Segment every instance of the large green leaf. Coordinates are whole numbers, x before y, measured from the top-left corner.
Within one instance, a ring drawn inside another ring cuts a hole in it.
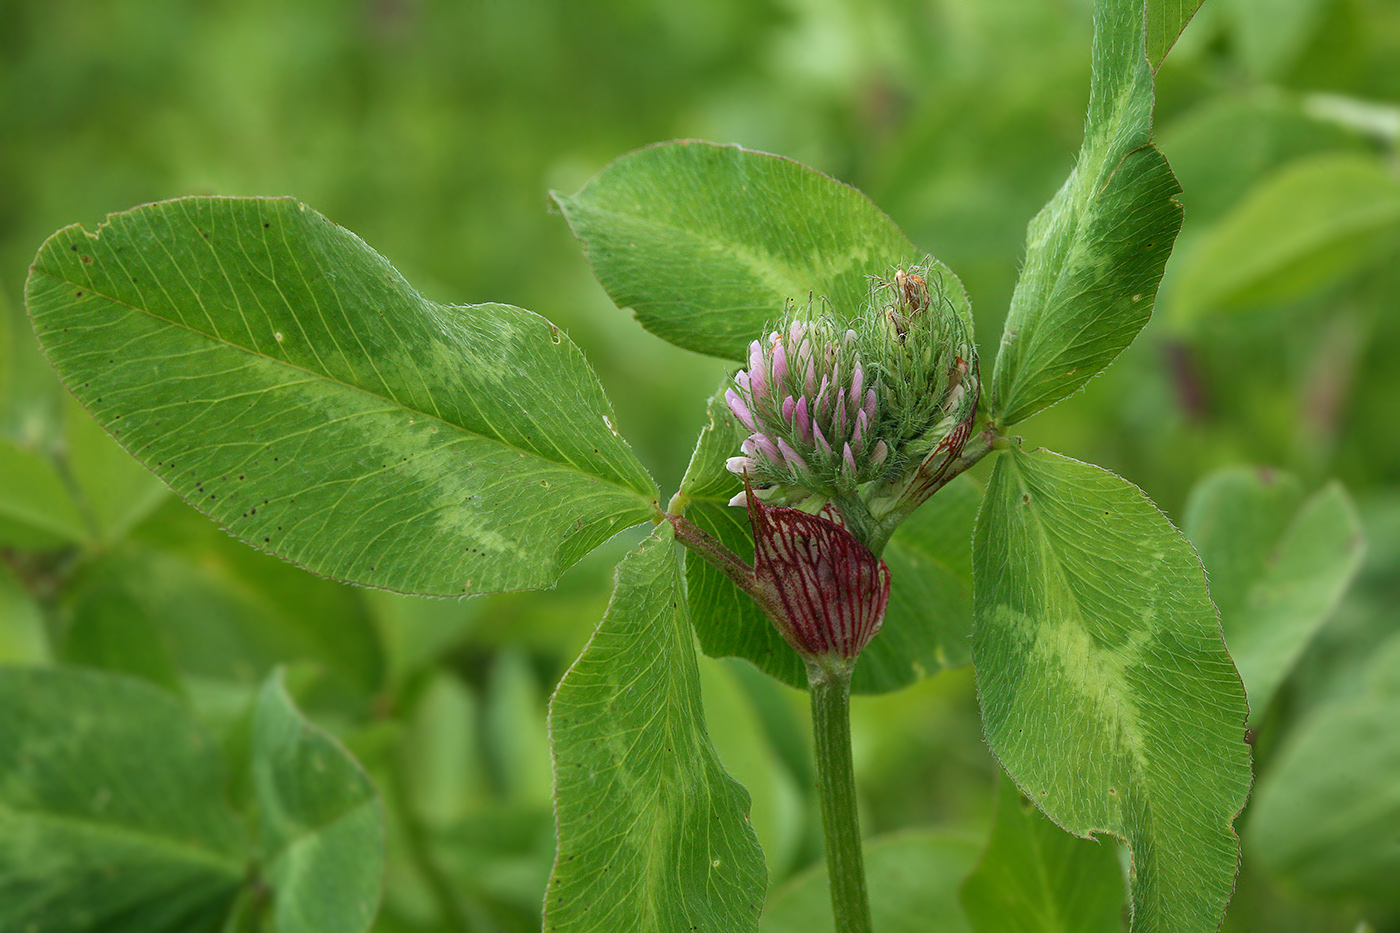
[[[383,678],[384,662],[378,639],[359,590],[311,577],[291,566],[241,545],[178,500],[171,499],[127,541],[90,562],[64,596],[66,624],[60,652],[64,660],[133,673],[173,687],[194,683],[252,690],[278,664],[309,663],[319,675],[313,689],[301,698],[322,707],[329,701],[342,709],[363,709]]]
[[[1267,80],[1286,75],[1289,67],[1314,37],[1317,24],[1328,4],[1321,0],[1229,0],[1224,6],[1229,16],[1232,44],[1236,55],[1256,78]]]
[[[225,800],[226,775],[218,747],[168,694],[138,682],[63,669],[0,670],[0,929],[17,931],[131,933],[215,931],[245,876],[246,841]]]
[[[169,491],[159,479],[124,451],[71,396],[65,396],[64,437],[67,468],[97,531],[104,542],[117,542],[169,495]]]
[[[554,746],[559,849],[545,899],[545,929],[573,932],[639,930],[669,933],[694,930],[731,933],[755,929],[767,883],[763,857],[747,819],[749,795],[723,771],[705,728],[697,667],[672,532],[666,525],[620,564],[613,600],[588,646],[564,678],[551,704],[550,725]]]
[[[891,597],[882,630],[862,652],[851,686],[857,694],[893,691],[949,667],[966,664],[970,657],[971,605],[971,534],[982,491],[970,477],[962,477],[941,490],[898,528],[883,555],[892,573]],[[700,556],[687,555],[686,570],[691,618],[705,653],[713,657],[742,657],[790,686],[806,689],[806,666],[749,597]],[[725,504],[742,489],[739,479],[723,467],[725,459],[736,454],[744,433],[718,393],[709,403],[709,417],[672,508],[682,508],[684,515],[750,563],[754,554],[747,510]]]
[[[1063,186],[1029,225],[1023,270],[1014,291],[991,386],[991,410],[997,425],[1013,425],[1079,389],[1126,348],[1149,318],[1160,279],[1182,220],[1176,181],[1162,154],[1151,144],[1152,76],[1144,50],[1144,9],[1141,0],[1102,0],[1096,5],[1092,84],[1084,141],[1075,167]]]
[[[1319,627],[1328,619],[1360,568],[1364,547],[1359,517],[1344,489],[1334,481],[1304,502],[1300,484],[1291,474],[1230,468],[1205,479],[1192,493],[1182,526],[1199,552],[1210,579],[1211,594],[1218,607],[1225,639],[1245,685],[1252,717],[1261,717],[1279,686]]]
[[[1010,450],[997,462],[979,518],[973,552],[976,587],[976,625],[973,646],[985,732],[990,746],[1022,790],[1056,823],[1080,837],[1103,832],[1125,839],[1133,850],[1134,931],[1183,933],[1217,930],[1233,887],[1239,845],[1230,824],[1243,806],[1250,782],[1249,752],[1244,740],[1246,710],[1243,688],[1225,648],[1200,562],[1183,537],[1136,487],[1104,470],[1043,451]]]
[[[1327,704],[1301,722],[1263,779],[1251,808],[1246,834],[1247,854],[1269,870],[1313,892],[1335,896],[1362,896],[1380,899],[1399,909],[1400,846],[1396,843],[1400,820],[1400,706],[1400,641],[1398,637],[1376,655],[1365,676],[1373,687],[1367,695]]]
[[[116,933],[185,933],[224,930],[232,912],[243,923],[287,933],[348,933],[369,928],[378,900],[383,870],[382,825],[376,794],[362,771],[334,741],[299,716],[275,675],[260,690],[251,721],[246,785],[251,789],[256,847],[229,806],[229,777],[218,745],[169,694],[135,680],[68,669],[0,670],[0,929]]]
[[[854,317],[866,307],[871,276],[927,259],[894,223],[860,192],[797,162],[732,146],[687,141],[650,146],[618,158],[573,196],[554,195],[603,287],[619,307],[632,309],[643,327],[680,347],[742,361],[748,344],[781,316],[786,300],[806,301],[810,295],[828,299],[838,314]],[[953,306],[971,323],[970,308],[959,280],[936,262],[931,273]]]
[[[961,889],[962,905],[976,933],[1119,933],[1125,898],[1122,873],[1114,846],[1074,838],[1049,821],[1023,799],[1011,780],[1001,779],[995,820],[986,850]]]
[[[1173,316],[1186,322],[1204,314],[1299,298],[1338,282],[1393,246],[1396,231],[1400,229],[1400,181],[1380,158],[1360,153],[1334,152],[1297,160],[1264,180],[1195,245],[1189,262],[1182,268],[1171,306]]]
[[[5,562],[0,562],[0,664],[40,664],[48,662],[51,654],[47,629],[42,611],[24,583]]]
[[[70,491],[51,462],[39,453],[0,437],[0,474],[5,478],[0,484],[0,545],[26,549],[56,548],[83,543],[90,537],[90,531]]]
[[[504,305],[443,306],[424,299],[361,240],[291,199],[187,198],[114,214],[92,235],[75,225],[58,232],[41,247],[26,287],[36,333],[65,384],[119,441],[189,501],[243,540],[327,576],[404,591],[448,594],[543,587],[593,546],[652,513],[655,486],[614,429],[607,401],[578,348],[544,318]]]
[[[976,862],[978,847],[977,841],[943,832],[925,830],[904,832],[870,840],[864,851],[873,926],[880,933],[972,933],[958,902],[958,887]],[[833,929],[826,865],[818,865],[774,891],[760,927],[761,933],[830,933]]]
[[[273,891],[268,917],[277,933],[356,933],[370,929],[378,907],[384,872],[384,821],[377,795],[366,774],[336,741],[301,716],[284,689],[280,674],[272,675],[260,690],[254,708],[251,731],[251,786],[259,823],[259,873]]]
[[[725,769],[747,789],[751,799],[749,818],[761,847],[771,877],[785,877],[790,874],[811,828],[808,811],[810,802],[796,782],[767,735],[759,711],[741,679],[740,668],[745,664],[702,657],[698,659],[706,722],[723,724],[711,736]],[[798,741],[806,740],[808,729],[796,727]]]
[[[1146,43],[1147,57],[1154,71],[1159,67],[1179,36],[1201,5],[1204,0],[1147,0],[1145,7]]]

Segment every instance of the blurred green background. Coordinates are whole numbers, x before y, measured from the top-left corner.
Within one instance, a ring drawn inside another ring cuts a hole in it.
[[[640,534],[631,532],[582,562],[552,592],[439,603],[346,589],[250,551],[172,498],[65,398],[33,342],[21,302],[27,265],[47,234],[144,202],[189,194],[294,195],[358,234],[435,300],[520,304],[565,327],[599,371],[625,433],[666,492],[677,485],[723,365],[673,348],[643,332],[602,294],[546,191],[573,192],[616,155],[656,140],[696,136],[788,155],[863,189],[921,245],[960,274],[972,299],[988,376],[1029,220],[1063,180],[1079,143],[1088,87],[1090,11],[1088,0],[356,0],[0,0],[0,662],[85,664],[141,675],[179,693],[214,726],[232,721],[269,667],[288,663],[299,700],[347,741],[375,777],[391,814],[391,859],[382,930],[534,930],[553,851],[544,704],[603,611],[613,562]],[[1363,574],[1256,731],[1259,775],[1311,715],[1364,690],[1363,665],[1400,625],[1400,8],[1393,0],[1210,0],[1158,75],[1157,135],[1185,190],[1186,221],[1151,323],[1120,361],[1079,395],[1020,427],[1027,440],[1112,469],[1140,485],[1178,522],[1191,486],[1220,466],[1267,465],[1298,474],[1308,490],[1338,476],[1359,502],[1370,546]],[[931,824],[978,839],[992,811],[994,764],[981,741],[971,672],[959,671],[856,705],[856,751],[868,833]],[[774,884],[817,858],[803,699],[737,663],[702,664],[714,735],[727,764],[750,789]],[[1394,892],[1271,874],[1253,866],[1247,836],[1244,876],[1226,929],[1243,930],[1400,929]]]

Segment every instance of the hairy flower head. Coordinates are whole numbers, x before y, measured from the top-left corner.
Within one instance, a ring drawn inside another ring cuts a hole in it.
[[[727,465],[732,472],[749,477],[756,484],[789,489],[800,499],[807,492],[828,497],[857,490],[858,486],[879,476],[890,454],[889,445],[878,435],[880,394],[860,355],[857,331],[842,326],[827,313],[813,313],[811,306],[803,315],[792,315],[782,328],[750,344],[748,367],[735,375],[735,385],[726,392],[727,406],[750,434],[741,446],[742,455],[731,458]]]
[[[942,280],[931,263],[873,278],[866,308],[847,321],[823,303],[809,302],[805,309],[790,304],[779,328],[751,344],[747,367],[739,372],[725,397],[731,412],[749,433],[727,468],[751,480],[766,500],[818,510],[828,501],[860,496],[876,522],[885,514],[905,515],[935,490],[970,434],[980,389],[971,323],[942,291]]]

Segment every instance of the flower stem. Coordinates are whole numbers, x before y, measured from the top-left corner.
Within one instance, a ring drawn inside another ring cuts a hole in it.
[[[853,660],[833,666],[809,660],[808,670],[818,794],[823,825],[830,891],[836,929],[845,933],[873,933],[863,864],[862,843],[856,804],[849,723],[849,695]]]

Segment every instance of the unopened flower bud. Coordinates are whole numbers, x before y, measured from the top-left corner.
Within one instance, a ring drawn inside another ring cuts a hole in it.
[[[793,508],[765,506],[756,496],[748,498],[755,548],[751,593],[785,639],[805,659],[854,659],[882,627],[890,591],[889,567],[839,524],[829,518],[829,509],[819,516]]]
[[[897,469],[891,471],[881,489],[871,490],[870,505],[877,515],[886,509],[907,514],[937,488],[971,433],[980,394],[976,349],[970,323],[955,308],[938,285],[939,280],[927,266],[895,270],[891,277],[875,279],[871,294],[873,308],[863,319],[861,348],[866,357],[879,365],[877,377],[884,390],[881,407],[888,418],[883,429],[898,458]]]

